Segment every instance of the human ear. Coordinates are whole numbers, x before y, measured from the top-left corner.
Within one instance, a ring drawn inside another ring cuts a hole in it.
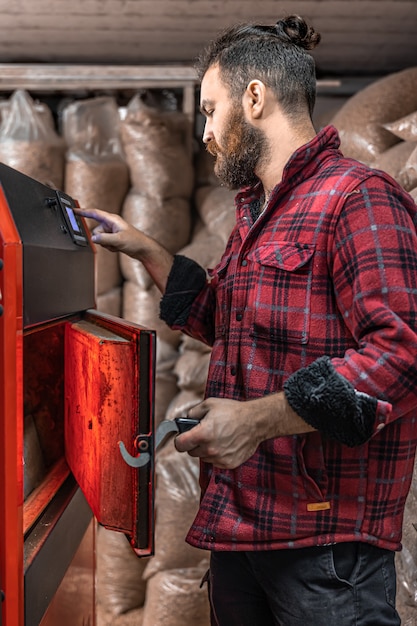
[[[252,118],[257,119],[261,117],[265,104],[265,96],[266,88],[264,83],[258,79],[254,79],[248,83],[244,95],[244,106],[249,114]]]

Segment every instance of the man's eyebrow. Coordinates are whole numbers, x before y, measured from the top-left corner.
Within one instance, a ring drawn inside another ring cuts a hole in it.
[[[215,101],[206,99],[201,102],[200,109],[201,113],[207,113],[208,109],[210,109],[214,104],[214,102]]]

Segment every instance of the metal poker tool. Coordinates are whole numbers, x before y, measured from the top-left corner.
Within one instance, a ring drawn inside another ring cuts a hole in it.
[[[165,420],[160,423],[155,433],[154,440],[154,451],[156,451],[169,435],[180,434],[189,430],[198,424],[200,420],[186,417],[179,417],[172,420]],[[137,443],[137,448],[141,450],[138,456],[132,456],[127,450],[124,443],[120,440],[118,443],[121,454],[126,463],[131,467],[138,468],[145,466],[149,462],[151,457],[150,453],[146,451],[149,447],[149,443],[146,439],[142,439]]]

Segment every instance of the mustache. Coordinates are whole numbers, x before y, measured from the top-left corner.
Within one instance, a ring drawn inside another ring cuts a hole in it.
[[[215,140],[211,140],[210,142],[206,144],[206,149],[211,155],[215,157],[220,153],[220,149],[218,145]]]

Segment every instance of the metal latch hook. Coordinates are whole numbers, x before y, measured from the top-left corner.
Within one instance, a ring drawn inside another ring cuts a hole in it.
[[[155,450],[161,445],[168,435],[182,433],[187,431],[199,424],[199,420],[186,417],[179,417],[172,420],[165,420],[161,422],[157,429],[155,436]],[[119,441],[118,443],[122,457],[129,466],[136,468],[142,467],[150,461],[150,454],[147,452],[142,452],[136,457],[132,456],[127,450],[123,442]],[[141,444],[149,443],[144,439],[139,439],[137,445],[140,449]]]
[[[150,454],[146,452],[141,453],[136,457],[131,455],[127,450],[124,443],[120,440],[118,443],[121,454],[126,463],[130,466],[136,468],[142,467],[147,464],[150,460]]]

